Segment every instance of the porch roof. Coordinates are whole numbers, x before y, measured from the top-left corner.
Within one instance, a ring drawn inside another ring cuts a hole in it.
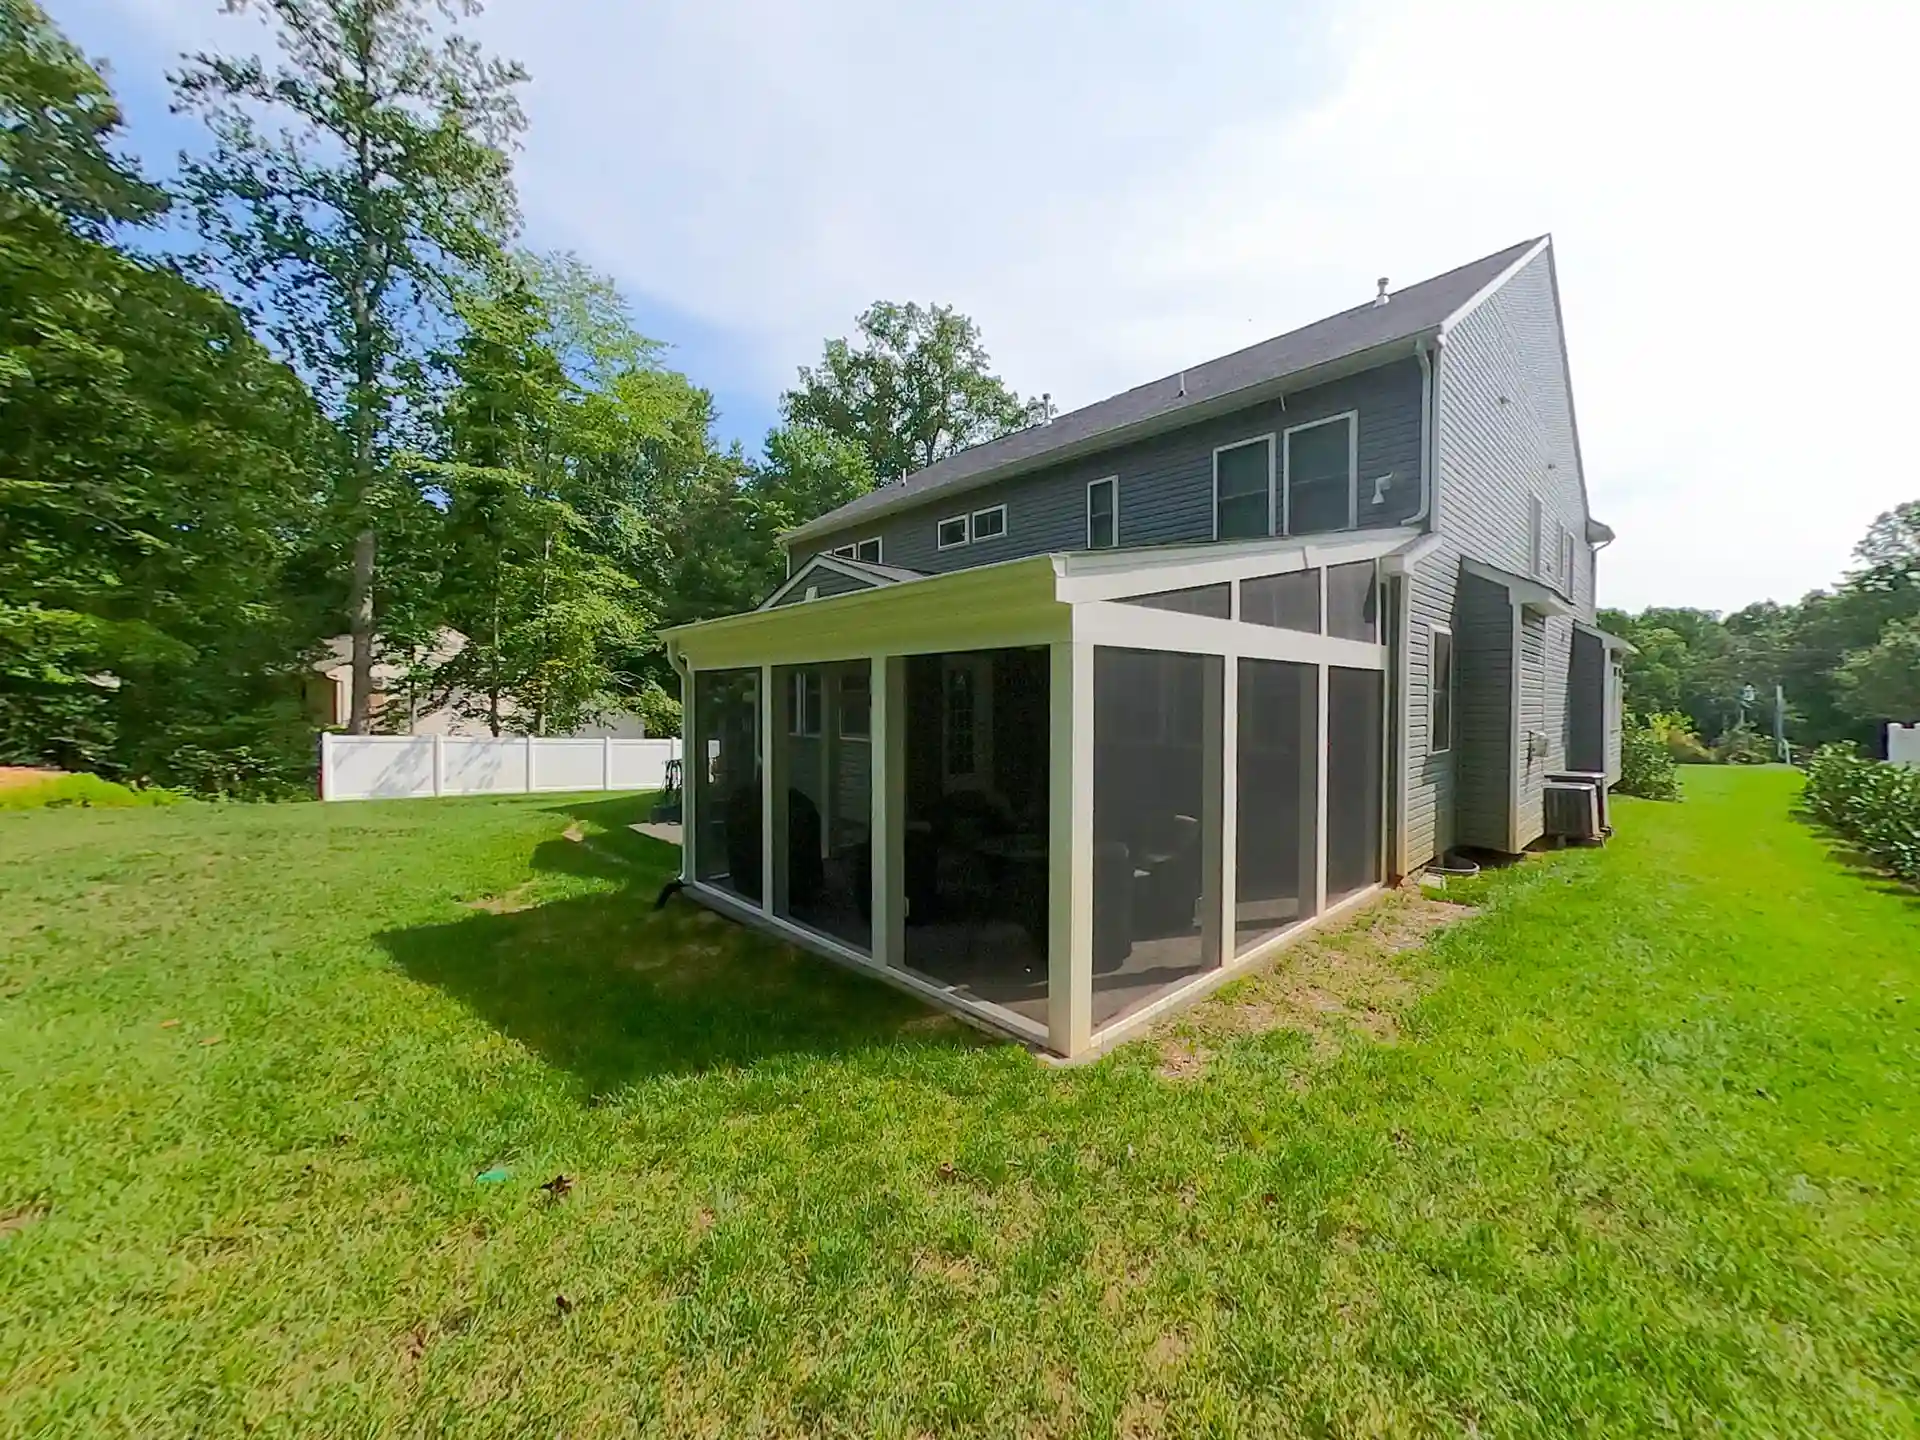
[[[670,648],[700,668],[1044,644],[1071,638],[1071,607],[1077,603],[1118,599],[1338,564],[1397,557],[1415,564],[1431,539],[1421,530],[1399,528],[1238,541],[1042,554],[935,575],[890,576],[868,589],[753,610],[663,630]]]

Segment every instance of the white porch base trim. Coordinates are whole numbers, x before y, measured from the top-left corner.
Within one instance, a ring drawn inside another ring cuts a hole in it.
[[[1314,916],[1308,918],[1271,937],[1217,969],[1209,971],[1164,994],[1137,1011],[1094,1032],[1088,1049],[1070,1058],[1075,1062],[1093,1059],[1134,1038],[1161,1019],[1204,998],[1208,993],[1256,968],[1315,930],[1364,908],[1387,893],[1387,885],[1376,883],[1354,893]]]
[[[716,913],[793,944],[813,954],[926,1000],[993,1034],[1044,1047],[1049,1039],[1046,1027],[997,1004],[960,993],[958,988],[904,969],[884,966],[865,954],[829,936],[763,911],[751,902],[700,881],[688,881],[682,893]]]

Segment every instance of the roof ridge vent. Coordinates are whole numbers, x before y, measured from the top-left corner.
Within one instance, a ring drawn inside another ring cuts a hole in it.
[[[1391,302],[1388,293],[1389,277],[1382,276],[1377,279],[1377,293],[1372,303],[1374,307],[1385,306]]]

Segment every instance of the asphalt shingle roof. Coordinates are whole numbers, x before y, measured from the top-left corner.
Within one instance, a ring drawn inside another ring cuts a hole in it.
[[[948,488],[979,482],[1004,469],[1033,465],[1048,455],[1157,418],[1435,329],[1538,243],[1536,237],[1389,294],[1390,304],[1366,303],[1257,344],[1061,415],[1052,421],[950,455],[898,483],[886,485],[788,533],[790,539],[819,535],[880,512],[891,512]]]

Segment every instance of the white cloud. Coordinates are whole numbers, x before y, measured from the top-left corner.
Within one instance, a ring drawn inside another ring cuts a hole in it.
[[[1332,12],[1254,4],[1032,6],[999,0],[937,10],[869,0],[709,0],[641,7],[610,0],[495,0],[488,35],[535,71],[522,191],[536,228],[732,340],[733,375],[699,378],[772,393],[874,297],[951,300],[979,319],[1004,374],[1071,407],[1364,299],[1378,274],[1406,283],[1545,229],[1555,232],[1590,488],[1596,509],[1623,537],[1603,563],[1603,600],[1733,606],[1830,582],[1873,515],[1920,490],[1891,422],[1915,408],[1902,383],[1920,328],[1907,240],[1915,140],[1906,61],[1920,46],[1920,6],[1630,1],[1586,6],[1503,0],[1367,0]],[[169,36],[207,33],[203,7],[117,0]]]

